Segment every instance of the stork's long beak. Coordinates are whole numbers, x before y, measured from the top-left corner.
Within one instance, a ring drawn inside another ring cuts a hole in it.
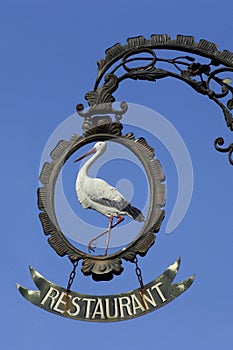
[[[96,148],[94,148],[92,149],[77,159],[73,161],[76,162],[77,162],[92,154],[96,152]]]

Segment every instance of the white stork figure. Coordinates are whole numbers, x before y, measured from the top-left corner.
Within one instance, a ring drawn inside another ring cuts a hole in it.
[[[119,191],[100,178],[92,178],[88,176],[88,170],[98,157],[105,152],[107,146],[105,142],[97,142],[91,150],[74,161],[76,162],[94,153],[94,154],[91,158],[87,160],[78,173],[76,181],[76,191],[79,201],[84,209],[90,208],[97,211],[105,216],[109,217],[109,228],[88,242],[88,251],[90,252],[95,250],[97,239],[107,233],[107,237],[105,251],[104,255],[107,255],[111,229],[112,229],[125,219],[122,215],[126,215],[135,220],[140,222],[144,221],[144,217],[140,210],[132,206],[123,196]],[[117,218],[117,221],[113,224],[113,217]]]

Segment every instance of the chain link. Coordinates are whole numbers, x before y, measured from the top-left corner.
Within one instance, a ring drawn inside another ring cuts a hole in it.
[[[67,286],[67,292],[70,292],[70,289],[73,283],[74,279],[76,275],[76,268],[78,264],[78,261],[77,260],[73,262],[73,269],[70,274]]]
[[[142,304],[145,310],[147,309],[147,308],[144,295],[145,295],[145,287],[143,282],[142,273],[142,272],[138,264],[138,260],[136,256],[133,261],[134,262],[136,266],[135,270],[141,289],[140,287],[140,291],[142,302]]]
[[[144,285],[142,276],[142,272],[138,264],[138,259],[136,256],[133,261],[134,262],[136,266],[135,270],[140,286],[142,291],[144,291]]]
[[[66,298],[65,311],[65,315],[69,315],[68,310],[69,312],[70,306],[70,298],[69,293],[70,295],[70,289],[73,283],[74,279],[76,275],[76,268],[78,264],[78,262],[77,260],[73,262],[73,270],[71,271],[67,285],[66,292]]]

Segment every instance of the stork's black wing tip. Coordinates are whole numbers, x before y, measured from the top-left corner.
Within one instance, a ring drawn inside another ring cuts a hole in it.
[[[141,222],[143,222],[145,219],[141,211],[135,207],[133,206],[129,203],[125,208],[123,211],[124,211],[131,217],[135,220]]]

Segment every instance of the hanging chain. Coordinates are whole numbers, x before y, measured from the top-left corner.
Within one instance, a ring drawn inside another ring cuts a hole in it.
[[[140,291],[142,302],[142,304],[145,310],[147,309],[147,308],[144,296],[145,292],[145,287],[143,282],[142,273],[142,272],[138,264],[138,259],[136,256],[133,261],[134,262],[136,266],[135,270],[141,289],[140,287]]]
[[[70,291],[70,289],[73,283],[74,279],[76,275],[76,268],[78,264],[78,261],[77,260],[73,262],[73,269],[70,274],[67,286],[67,289],[66,287],[68,294]]]
[[[70,295],[70,289],[73,283],[74,279],[76,275],[76,268],[78,264],[78,262],[76,259],[73,263],[72,261],[73,265],[73,270],[71,271],[67,285],[66,292],[66,301],[65,310],[65,314],[68,314],[68,312],[70,308],[70,298],[69,293]]]
[[[133,261],[134,262],[136,266],[135,270],[139,283],[141,287],[141,290],[144,291],[144,287],[142,275],[142,272],[138,264],[138,259],[136,256]]]

